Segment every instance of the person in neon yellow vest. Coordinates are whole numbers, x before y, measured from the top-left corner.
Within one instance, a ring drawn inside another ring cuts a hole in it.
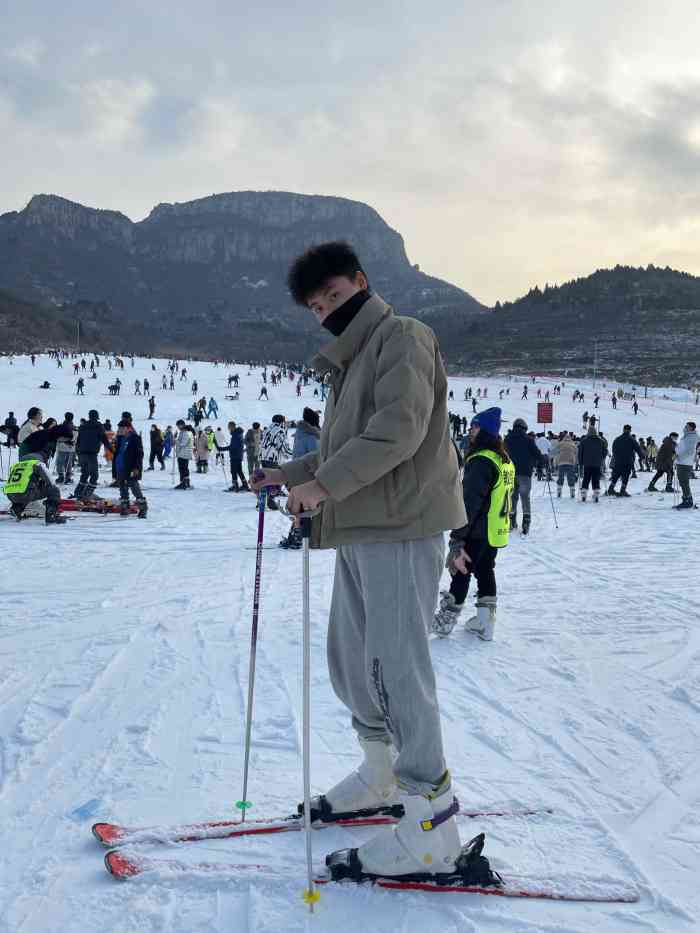
[[[511,499],[515,481],[515,470],[500,436],[501,408],[494,407],[477,414],[471,421],[463,481],[464,502],[468,521],[464,527],[452,531],[446,566],[452,577],[450,589],[441,593],[440,605],[433,620],[432,631],[442,637],[449,635],[459,619],[468,591],[472,574],[476,577],[478,589],[476,603],[476,614],[466,622],[466,628],[486,641],[492,641],[496,622],[497,592],[495,574],[495,565],[498,549],[507,545],[509,540]]]
[[[2,489],[11,502],[11,511],[19,521],[28,504],[38,500],[45,499],[45,518],[46,524],[62,524],[66,523],[66,518],[58,513],[58,507],[60,500],[60,490],[53,482],[41,458],[41,454],[19,461],[11,468],[8,480]]]

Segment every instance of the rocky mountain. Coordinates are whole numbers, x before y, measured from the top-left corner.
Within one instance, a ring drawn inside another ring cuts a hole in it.
[[[482,305],[454,285],[426,275],[409,262],[402,238],[368,205],[340,198],[251,191],[216,195],[181,204],[159,204],[144,221],[135,223],[119,212],[93,209],[53,195],[36,195],[24,210],[0,215],[0,286],[24,299],[59,308],[70,306],[88,328],[99,323],[93,309],[111,309],[113,322],[103,315],[102,325],[122,329],[122,347],[137,339],[140,347],[172,353],[194,352],[236,356],[246,355],[296,359],[306,357],[318,341],[318,333],[310,317],[293,305],[284,281],[291,260],[311,244],[341,238],[356,246],[374,288],[398,309],[439,322],[486,313]]]
[[[400,311],[421,317],[435,329],[451,370],[589,375],[595,370],[622,381],[656,384],[700,383],[700,278],[668,268],[615,266],[558,286],[533,287],[523,298],[488,309],[454,285],[426,275],[409,262],[402,238],[370,206],[346,199],[277,192],[233,192],[182,203],[158,205],[138,224],[119,212],[93,209],[52,195],[35,195],[24,210],[0,215],[0,288],[16,296],[0,295],[0,351],[37,348],[71,337],[79,320],[85,348],[151,351],[165,354],[268,359],[308,360],[324,338],[309,315],[293,305],[284,281],[291,260],[312,243],[342,238],[356,245],[373,287]]]

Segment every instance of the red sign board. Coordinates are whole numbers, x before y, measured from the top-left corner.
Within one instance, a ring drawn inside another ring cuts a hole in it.
[[[541,424],[549,424],[553,423],[553,402],[537,402],[537,422]]]

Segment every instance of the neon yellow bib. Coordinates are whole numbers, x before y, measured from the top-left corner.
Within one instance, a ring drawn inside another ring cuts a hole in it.
[[[35,465],[39,463],[39,459],[30,459],[17,462],[12,468],[9,475],[8,480],[3,489],[5,495],[16,494],[25,494],[32,476]]]
[[[478,451],[467,458],[467,463],[476,456],[485,456],[496,466],[498,474],[497,480],[491,491],[490,505],[487,515],[487,532],[489,545],[498,548],[506,546],[509,541],[511,503],[515,480],[515,469],[512,463],[503,461],[499,455],[492,451],[484,449]]]

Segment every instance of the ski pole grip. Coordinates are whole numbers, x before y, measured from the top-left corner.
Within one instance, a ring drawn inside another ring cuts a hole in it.
[[[311,516],[301,516],[299,520],[299,525],[302,539],[309,539],[311,535]],[[301,510],[302,514],[304,510],[302,505]]]

